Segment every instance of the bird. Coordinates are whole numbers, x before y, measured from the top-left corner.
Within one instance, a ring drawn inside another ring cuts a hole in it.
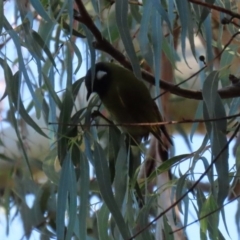
[[[91,67],[87,72],[85,78],[85,84],[87,91],[87,102],[92,93],[97,93],[101,101],[110,114],[113,120],[120,125],[122,132],[129,134],[135,143],[140,143],[142,139],[146,140],[151,132],[167,151],[169,144],[173,145],[172,139],[170,137],[165,126],[163,125],[154,125],[154,123],[158,123],[163,121],[162,117],[156,104],[152,98],[149,91],[143,81],[136,78],[133,72],[114,63],[106,62],[99,62],[95,64],[95,71],[93,74]],[[134,126],[134,124],[138,124],[141,123],[149,123],[153,125],[138,125]],[[164,135],[168,143],[161,138]]]

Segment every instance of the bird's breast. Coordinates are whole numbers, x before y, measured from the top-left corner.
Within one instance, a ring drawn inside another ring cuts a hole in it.
[[[132,113],[133,113],[124,102],[122,98],[120,97],[111,101],[104,101],[104,99],[102,99],[102,101],[104,105],[110,114],[115,123],[117,123],[119,128],[124,132],[128,133],[132,136],[140,137],[144,137],[149,134],[149,130],[145,127],[137,125],[138,123]]]

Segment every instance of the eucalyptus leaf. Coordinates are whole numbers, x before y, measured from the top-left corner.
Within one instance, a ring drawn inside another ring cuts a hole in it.
[[[105,156],[103,151],[100,145],[96,142],[94,144],[94,151],[93,153],[95,165],[96,175],[98,182],[101,194],[106,204],[114,219],[121,234],[124,239],[128,239],[131,235],[129,230],[128,227],[125,222],[118,206],[114,198],[114,196],[111,188],[111,184],[109,170]]]
[[[208,113],[209,118],[221,118],[226,117],[225,110],[222,101],[217,92],[218,82],[218,72],[213,71],[207,78],[204,83],[203,88],[203,97]],[[229,180],[226,181],[226,176],[228,176],[228,149],[221,154],[215,163],[216,168],[218,175],[218,190],[217,197],[219,206],[221,206],[228,194],[229,186]],[[223,119],[219,121],[211,122],[211,129],[209,133],[211,142],[213,158],[217,156],[224,147],[227,146],[227,139],[225,134],[227,129],[227,121]]]
[[[81,188],[80,195],[80,200],[79,219],[79,233],[80,239],[86,239],[87,231],[87,224],[86,224],[88,213],[88,209],[89,189],[89,164],[84,154],[79,150],[80,164],[80,190]]]
[[[127,20],[128,18],[128,1],[126,0],[122,0],[120,1],[116,1],[115,3],[116,21],[119,32],[125,48],[129,58],[132,65],[133,71],[135,75],[138,79],[141,79],[141,73],[140,68],[136,54],[134,48],[130,34]]]

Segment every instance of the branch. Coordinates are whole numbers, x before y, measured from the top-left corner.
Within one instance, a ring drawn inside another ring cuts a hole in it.
[[[60,124],[70,126],[78,126],[87,128],[95,126],[96,127],[109,127],[113,126],[118,127],[130,126],[134,127],[139,126],[154,126],[171,125],[193,123],[201,123],[212,122],[230,119],[236,118],[240,116],[240,113],[237,114],[224,117],[207,119],[186,119],[178,121],[171,121],[155,122],[151,123],[147,122],[135,123],[114,123],[103,115],[98,111],[94,111],[92,115],[93,118],[101,116],[99,117],[103,118],[103,119],[108,122],[106,124],[102,123],[104,124],[95,123],[97,124],[80,124],[72,123],[54,122],[50,122],[47,124],[51,125],[55,124],[59,125]]]
[[[94,48],[105,52],[118,61],[121,65],[130,70],[132,70],[132,67],[130,63],[127,59],[122,53],[112,46],[110,42],[102,36],[101,32],[98,29],[94,23],[91,17],[84,6],[82,0],[75,0],[79,10],[80,16],[73,17],[78,21],[82,23],[87,26],[87,27],[92,33],[96,40],[93,44]],[[203,99],[201,91],[197,91],[185,89],[160,79],[160,88],[171,93],[184,98],[199,100]],[[228,98],[239,97],[240,95],[239,87],[231,86],[219,90],[218,93],[222,99]],[[153,75],[143,69],[141,72],[144,80],[153,85],[155,85],[155,79]],[[222,53],[226,48],[229,45],[230,41],[223,49],[218,56],[222,54]],[[195,2],[200,4],[198,1],[188,0],[195,3]],[[233,36],[230,40],[232,40],[239,32]],[[203,70],[202,68],[198,73]],[[208,63],[212,65],[212,62]],[[240,19],[240,14],[239,17]]]
[[[188,0],[189,2],[199,5],[212,9],[216,10],[216,11],[224,13],[229,15],[233,18],[235,18],[240,19],[240,14],[239,14],[235,12],[233,12],[225,8],[224,8],[214,5],[204,2],[196,0]]]

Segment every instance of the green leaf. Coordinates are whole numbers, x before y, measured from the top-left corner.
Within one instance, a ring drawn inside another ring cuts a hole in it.
[[[3,98],[6,98],[8,94],[7,93],[7,88],[5,88],[5,90],[0,100],[1,101],[5,99]]]
[[[155,86],[155,92],[156,96],[159,96],[160,94],[160,85],[159,81],[161,74],[161,67],[160,69],[161,63],[161,59],[159,56],[161,55],[162,47],[162,37],[163,39],[162,32],[162,21],[160,16],[156,10],[152,12],[152,19],[151,17],[152,23],[152,40],[154,67]],[[159,104],[159,106],[161,106],[160,102],[160,98],[158,98]]]
[[[128,0],[123,0],[119,1],[116,1],[115,4],[116,21],[119,32],[124,46],[127,54],[129,58],[132,65],[133,71],[135,75],[138,79],[141,79],[141,74],[140,67],[138,61],[133,44],[132,39],[130,35],[127,18],[128,20]]]
[[[116,162],[115,167],[115,175],[114,184],[116,193],[115,194],[116,203],[117,203],[119,209],[123,210],[124,205],[124,201],[127,193],[128,187],[128,163],[127,159],[128,159],[127,155],[127,151],[126,149],[123,134],[122,137],[120,140],[121,145]],[[121,212],[124,214],[124,211]]]
[[[52,64],[56,69],[56,64],[48,47],[42,38],[36,31],[32,31],[33,40],[37,41],[36,42],[41,48],[45,53]]]
[[[89,208],[87,207],[89,203],[88,204],[89,194],[89,164],[86,157],[79,150],[80,158],[80,190],[81,188],[80,195],[80,199],[79,218],[79,233],[80,239],[84,240],[86,239],[87,231],[87,220],[88,212]]]
[[[72,90],[73,99],[75,102],[75,100],[79,93],[80,88],[85,79],[85,77],[83,77],[79,79],[73,83]]]
[[[203,105],[203,101],[199,101],[199,103],[195,114],[194,119],[200,119],[202,117]],[[196,131],[198,127],[199,123],[197,122],[195,123],[193,123],[191,129],[190,137],[190,141],[192,142],[194,134]]]
[[[95,49],[93,47],[93,43],[92,45],[93,39],[93,35],[85,25],[82,25],[82,27],[86,35],[88,44],[87,47],[89,48],[90,54],[91,65],[92,73],[96,70],[93,68],[95,68],[96,54]]]
[[[62,104],[59,98],[54,89],[54,78],[53,69],[51,68],[49,73],[49,77],[47,76],[43,73],[43,78],[46,85],[47,89],[49,92],[49,96],[53,99],[55,103],[58,107],[60,110],[62,106]]]
[[[191,21],[191,19],[189,19],[189,12],[188,1],[186,0],[182,0],[180,1],[176,1],[176,4],[178,11],[181,24],[181,44],[182,54],[184,59],[187,65],[186,54],[186,41],[188,29],[188,21]]]
[[[230,106],[229,115],[230,116],[237,113],[240,103],[240,97],[232,99],[232,102]]]
[[[164,214],[163,218],[164,230],[164,238],[167,240],[174,240],[174,234],[170,234],[168,233],[172,232],[172,229],[168,222],[168,220],[166,216]]]
[[[122,141],[120,141],[118,140],[120,139],[122,140],[120,130],[115,126],[111,126],[113,127],[109,127],[108,132],[109,133],[108,140],[109,144],[108,145],[108,150],[109,168],[111,176],[111,181],[112,183],[115,177],[116,168],[115,168],[117,157],[118,157],[120,148],[123,148],[123,146],[121,146]],[[124,144],[125,146],[125,143]]]
[[[227,233],[230,239],[230,235],[228,229],[226,219],[227,221],[225,214],[225,210],[223,207],[220,212],[221,212],[221,214],[224,226]]]
[[[70,35],[72,35],[73,27],[73,20],[74,22],[73,13],[74,13],[73,10],[74,9],[73,4],[74,1],[72,0],[65,0],[64,3],[65,1],[68,15],[69,23],[70,31]]]
[[[221,118],[226,117],[225,110],[221,99],[217,92],[218,86],[218,72],[214,71],[207,77],[204,83],[203,88],[203,99],[205,103],[208,113],[209,118]],[[229,188],[229,179],[225,177],[228,176],[228,148],[221,155],[215,163],[216,168],[218,175],[218,186],[217,197],[219,206],[221,206],[228,194]],[[210,136],[212,151],[213,158],[215,158],[219,153],[227,144],[226,132],[227,130],[227,123],[226,119],[218,121],[214,122],[211,122],[211,131],[209,127],[208,132],[209,136]]]
[[[70,30],[72,29],[71,28],[69,24],[64,21],[61,23],[62,28],[69,34],[73,34],[71,35],[81,38],[86,38],[86,36],[84,35],[79,31],[75,29]]]
[[[189,154],[181,154],[183,155],[179,155],[167,160],[167,161],[164,162],[153,172],[151,174],[148,178],[148,182],[151,182],[156,176],[162,174],[160,173],[166,172],[173,166],[175,165],[173,164],[180,163],[182,160],[190,158],[193,155]]]
[[[21,98],[19,94],[20,85],[19,78],[19,72],[18,73],[17,71],[13,77],[12,81],[6,81],[8,89],[9,87],[9,92],[11,92],[11,96],[14,104],[16,108],[19,112],[24,121],[29,125],[37,132],[43,136],[47,138],[49,138],[48,137],[39,126],[30,116],[27,111],[26,111]],[[0,60],[1,62],[1,58]]]
[[[57,104],[60,110],[62,106],[62,105],[60,100],[52,87],[53,85],[54,87],[54,78],[53,67],[51,67],[49,73],[49,80],[43,73],[44,81],[45,79],[45,84],[48,85],[49,91],[50,92],[49,97],[49,107],[45,105],[45,107],[43,107],[45,113],[47,110],[46,117],[47,117],[46,122],[48,122],[52,123],[49,127],[49,131],[50,139],[54,139],[55,142],[55,136],[56,138],[57,127],[56,125],[58,121],[57,119],[56,106]],[[44,104],[46,103],[44,102],[43,102]],[[45,109],[46,108],[48,109]]]
[[[212,61],[214,57],[213,55],[212,40],[213,38],[212,33],[211,22],[211,18],[209,14],[204,21],[204,25],[206,34],[205,33],[206,37],[206,46],[207,62],[208,62]],[[213,64],[209,65],[209,67],[208,67],[210,71],[213,69],[213,65],[211,65]]]
[[[9,98],[9,104],[10,110],[9,110],[11,121],[12,123],[17,136],[18,141],[25,161],[29,172],[32,178],[32,174],[28,156],[23,142],[22,139],[22,137],[20,133],[18,123],[15,116],[15,113],[17,109],[15,108],[13,103],[12,94],[11,90],[7,87],[8,94]],[[7,64],[3,59],[0,59],[0,64],[2,65],[4,72],[5,79],[9,80],[6,82],[13,82],[13,76],[11,70]]]
[[[58,193],[57,200],[57,212],[56,219],[57,233],[57,237],[58,239],[62,239],[71,240],[74,229],[74,225],[76,217],[77,209],[77,197],[76,192],[77,188],[76,183],[76,177],[74,168],[71,159],[70,153],[68,152],[65,159],[64,159],[61,172],[59,183]],[[67,206],[67,200],[69,204],[69,212],[68,210],[69,221],[68,226],[65,233],[65,213]]]
[[[138,5],[130,4],[130,8],[131,14],[136,21],[138,22],[136,23],[140,23],[141,21],[142,16],[141,15],[139,11],[140,10]]]
[[[108,223],[109,215],[110,213],[106,204],[103,204],[99,211],[97,213],[97,222],[99,237],[100,240],[110,240],[110,237],[108,235]]]
[[[16,160],[7,156],[4,154],[0,154],[0,159],[7,162],[14,163],[16,162]]]
[[[65,240],[71,240],[74,230],[74,225],[76,220],[77,208],[77,191],[76,176],[74,167],[72,162],[73,158],[72,160],[71,158],[67,160],[68,162],[68,174],[67,172],[68,178],[68,183],[69,201],[69,209],[68,211],[69,219],[66,236]],[[75,157],[73,154],[71,157]],[[61,185],[58,186],[61,188]],[[67,182],[63,183],[66,184],[66,183]]]
[[[72,59],[72,50],[71,45],[69,42],[66,46],[66,50],[65,63],[67,67],[66,71],[67,77],[67,81],[66,79],[67,83],[67,89],[72,90],[72,80],[73,76]]]
[[[16,33],[12,30],[8,30],[8,32],[12,39],[16,47],[17,52],[18,56],[19,64],[20,73],[23,74],[24,77],[28,88],[30,92],[32,98],[34,102],[36,109],[41,109],[41,105],[34,92],[33,85],[30,80],[26,69],[22,53],[20,46],[21,46],[20,41]]]
[[[57,207],[56,218],[57,238],[60,240],[64,240],[65,238],[65,213],[67,205],[68,194],[69,188],[69,178],[68,173],[69,175],[69,168],[70,162],[71,160],[69,152],[64,159],[62,166],[61,174],[60,176],[58,192],[57,199]]]
[[[218,212],[214,212],[217,208],[217,204],[215,200],[214,199],[213,195],[210,195],[206,200],[203,205],[200,212],[200,217],[203,217],[205,218],[201,219],[200,222],[201,229],[204,233],[208,230],[210,238],[213,239],[218,239],[218,232],[219,218],[219,214]],[[209,215],[206,217],[203,216]]]
[[[139,38],[138,36],[139,41],[140,49],[143,56],[150,66],[153,66],[153,53],[149,43],[148,36],[148,28],[151,17],[152,5],[152,1],[146,1],[144,5],[142,18],[141,21],[139,33]]]
[[[154,195],[150,197],[149,196],[148,200],[142,208],[138,210],[139,212],[138,216],[137,217],[135,226],[134,231],[134,233],[136,233],[141,229],[143,228],[149,223],[148,220],[150,212],[153,207],[156,209],[157,197],[157,195]],[[138,236],[137,240],[154,239],[152,233],[151,235],[151,230],[153,229],[148,229],[144,231]]]
[[[209,164],[208,160],[204,157],[203,156],[198,159],[201,160],[202,160],[205,170],[208,169],[209,165]],[[212,175],[210,170],[206,175],[207,175],[208,179],[211,184],[215,184],[214,183],[212,179]]]
[[[67,151],[68,145],[68,140],[67,136],[69,132],[70,131],[74,128],[72,127],[68,127],[68,123],[70,122],[73,105],[72,96],[71,92],[67,89],[65,93],[64,98],[62,104],[62,106],[59,118],[58,133],[58,157],[61,164],[62,164],[63,158],[64,160]]]
[[[96,175],[99,186],[100,191],[103,199],[111,213],[114,219],[123,238],[126,239],[130,238],[131,235],[129,231],[128,227],[125,222],[117,204],[114,198],[114,196],[111,188],[111,184],[109,170],[107,163],[107,158],[106,160],[105,155],[100,145],[96,142],[94,144],[94,150],[93,154],[94,158]]]
[[[59,159],[56,159],[57,153],[57,151],[55,147],[54,149],[52,149],[43,161],[42,169],[43,171],[51,182],[52,182],[56,185],[58,185],[59,181],[60,174],[57,172],[56,171],[54,166],[56,162]]]
[[[169,17],[166,11],[162,6],[162,4],[160,0],[160,4],[158,0],[154,0],[154,6],[157,11],[161,17],[167,24],[169,30],[172,34],[172,25],[169,19]]]
[[[3,6],[3,1],[0,1],[0,34],[2,34],[3,24],[4,9]]]
[[[169,44],[166,38],[164,36],[162,40],[163,41],[162,44],[162,50],[166,56],[167,58],[170,62],[172,66],[172,68],[177,69],[176,66],[176,61],[180,60],[179,59],[179,58],[176,51],[175,50],[173,45],[172,47],[171,41]]]
[[[39,0],[30,0],[31,4],[35,9],[40,16],[46,21],[51,21],[51,20],[44,8]]]
[[[196,60],[196,53],[194,37],[195,31],[194,26],[195,28],[194,23],[194,21],[191,20],[195,18],[193,18],[192,13],[191,11],[188,12],[189,16],[189,19],[191,19],[189,22],[188,20],[188,38],[190,45],[191,50],[193,55],[195,58]],[[189,9],[191,9],[190,7],[189,5]]]
[[[73,42],[71,42],[71,45],[74,51],[74,52],[76,55],[78,61],[77,61],[78,63],[74,72],[74,74],[78,74],[77,73],[79,70],[81,66],[83,61],[81,52],[80,51],[78,46],[75,46],[77,45]]]
[[[176,199],[180,199],[185,193],[187,190],[185,186],[186,184],[186,179],[188,176],[188,174],[184,174],[186,175],[181,176],[177,183],[176,194]],[[179,211],[183,214],[182,205],[182,204],[180,201],[178,204]],[[187,197],[188,196],[184,197],[187,198]]]

